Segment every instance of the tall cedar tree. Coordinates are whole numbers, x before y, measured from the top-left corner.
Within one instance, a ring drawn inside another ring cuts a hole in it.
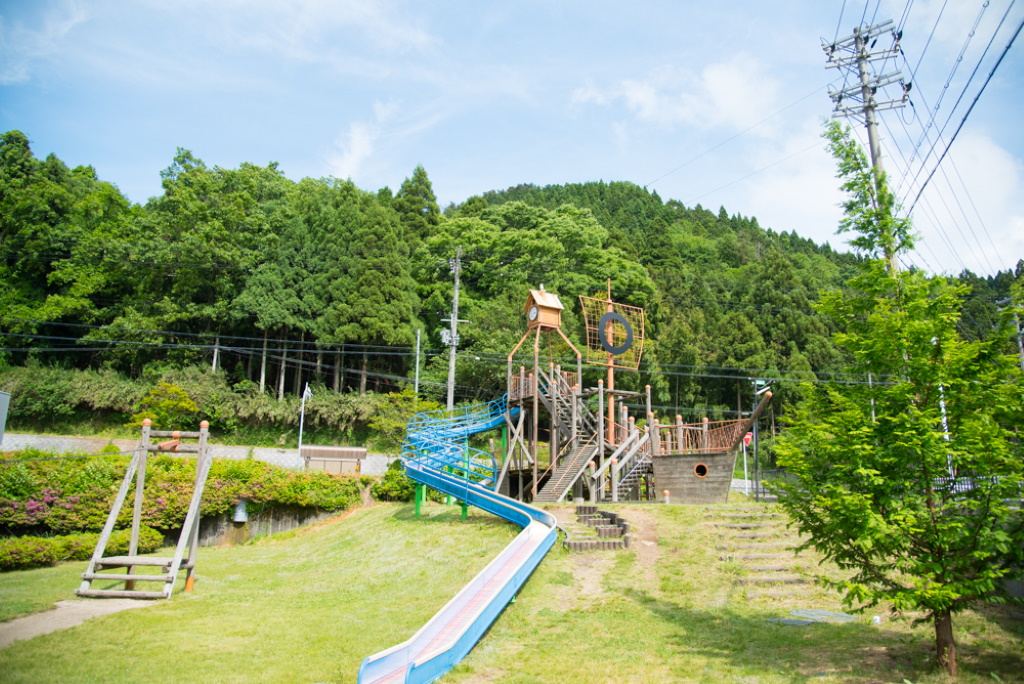
[[[900,253],[913,245],[908,222],[894,218],[894,206],[882,176],[869,167],[863,152],[837,124],[825,131],[849,196],[842,228],[859,234],[852,244],[867,258],[846,291],[827,293],[818,308],[835,320],[841,332],[834,339],[853,359],[850,371],[872,383],[804,387],[804,398],[778,447],[779,463],[797,478],[782,487],[781,504],[812,547],[853,575],[833,585],[844,592],[846,601],[862,610],[887,601],[896,615],[914,611],[918,622],[933,622],[938,665],[954,677],[958,671],[952,616],[980,601],[1010,601],[1002,582],[1021,576],[1024,565],[1024,517],[1019,506],[1024,470],[1021,447],[1011,428],[1024,418],[1024,383],[1012,357],[1005,354],[997,336],[988,342],[968,342],[957,333],[963,287],[894,267]]]
[[[369,346],[384,345],[395,346],[412,344],[414,337],[411,326],[414,312],[414,300],[407,248],[399,236],[399,226],[394,212],[371,199],[367,203],[360,228],[349,237],[352,289],[346,306],[334,312],[335,337]],[[360,393],[365,392],[369,349],[363,348]]]
[[[426,170],[420,165],[415,168],[412,177],[405,179],[393,201],[393,206],[400,216],[405,232],[404,238],[412,245],[429,236],[440,223],[441,213]]]

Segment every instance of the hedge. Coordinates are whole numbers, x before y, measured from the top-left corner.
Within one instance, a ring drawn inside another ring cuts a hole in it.
[[[0,572],[52,566],[61,561],[80,561],[90,559],[99,540],[99,533],[82,533],[70,535],[49,537],[18,537],[0,538]],[[159,549],[164,536],[150,527],[143,526],[140,531],[138,553],[149,553]],[[108,541],[106,555],[126,555],[129,549],[130,539],[130,530],[120,530],[113,533]]]
[[[0,529],[10,534],[94,532],[102,529],[130,460],[127,456],[91,455],[54,460],[49,453],[28,450],[14,454],[17,460],[0,464]],[[360,490],[375,481],[369,476],[337,475],[315,471],[294,471],[253,460],[214,459],[205,488],[201,508],[201,515],[215,516],[227,513],[243,498],[257,505],[289,505],[339,512],[360,503]],[[148,459],[141,523],[163,531],[179,529],[183,522],[193,493],[196,462],[194,458],[160,455]],[[125,504],[118,519],[118,527],[128,527],[131,523],[131,507]],[[134,483],[127,499],[133,500]],[[28,460],[47,457],[52,460]]]

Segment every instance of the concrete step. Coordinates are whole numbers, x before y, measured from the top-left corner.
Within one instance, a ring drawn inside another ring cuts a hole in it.
[[[736,583],[743,585],[772,584],[770,583],[783,584],[809,584],[814,581],[806,577],[787,576],[762,576],[758,577],[751,577],[737,578]]]
[[[747,571],[760,573],[771,572],[792,572],[794,568],[789,566],[751,566],[745,568]]]

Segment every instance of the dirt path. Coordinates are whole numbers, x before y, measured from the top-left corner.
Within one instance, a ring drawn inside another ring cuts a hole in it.
[[[41,635],[78,625],[91,618],[121,611],[153,605],[153,601],[130,599],[117,599],[87,600],[69,600],[55,602],[56,609],[0,623],[0,648],[5,648],[18,640],[28,639]]]
[[[632,548],[637,556],[637,561],[644,574],[645,585],[657,589],[657,575],[655,567],[660,556],[660,550],[658,544],[657,526],[654,517],[649,511],[640,507],[624,508],[620,513],[631,525],[631,532],[633,536]]]

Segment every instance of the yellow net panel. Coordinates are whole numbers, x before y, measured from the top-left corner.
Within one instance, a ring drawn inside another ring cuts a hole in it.
[[[609,353],[612,355],[612,363],[614,367],[634,370],[638,368],[643,348],[644,336],[644,312],[641,308],[610,302],[606,300],[580,296],[580,300],[587,332],[586,359],[587,364],[607,365]]]

